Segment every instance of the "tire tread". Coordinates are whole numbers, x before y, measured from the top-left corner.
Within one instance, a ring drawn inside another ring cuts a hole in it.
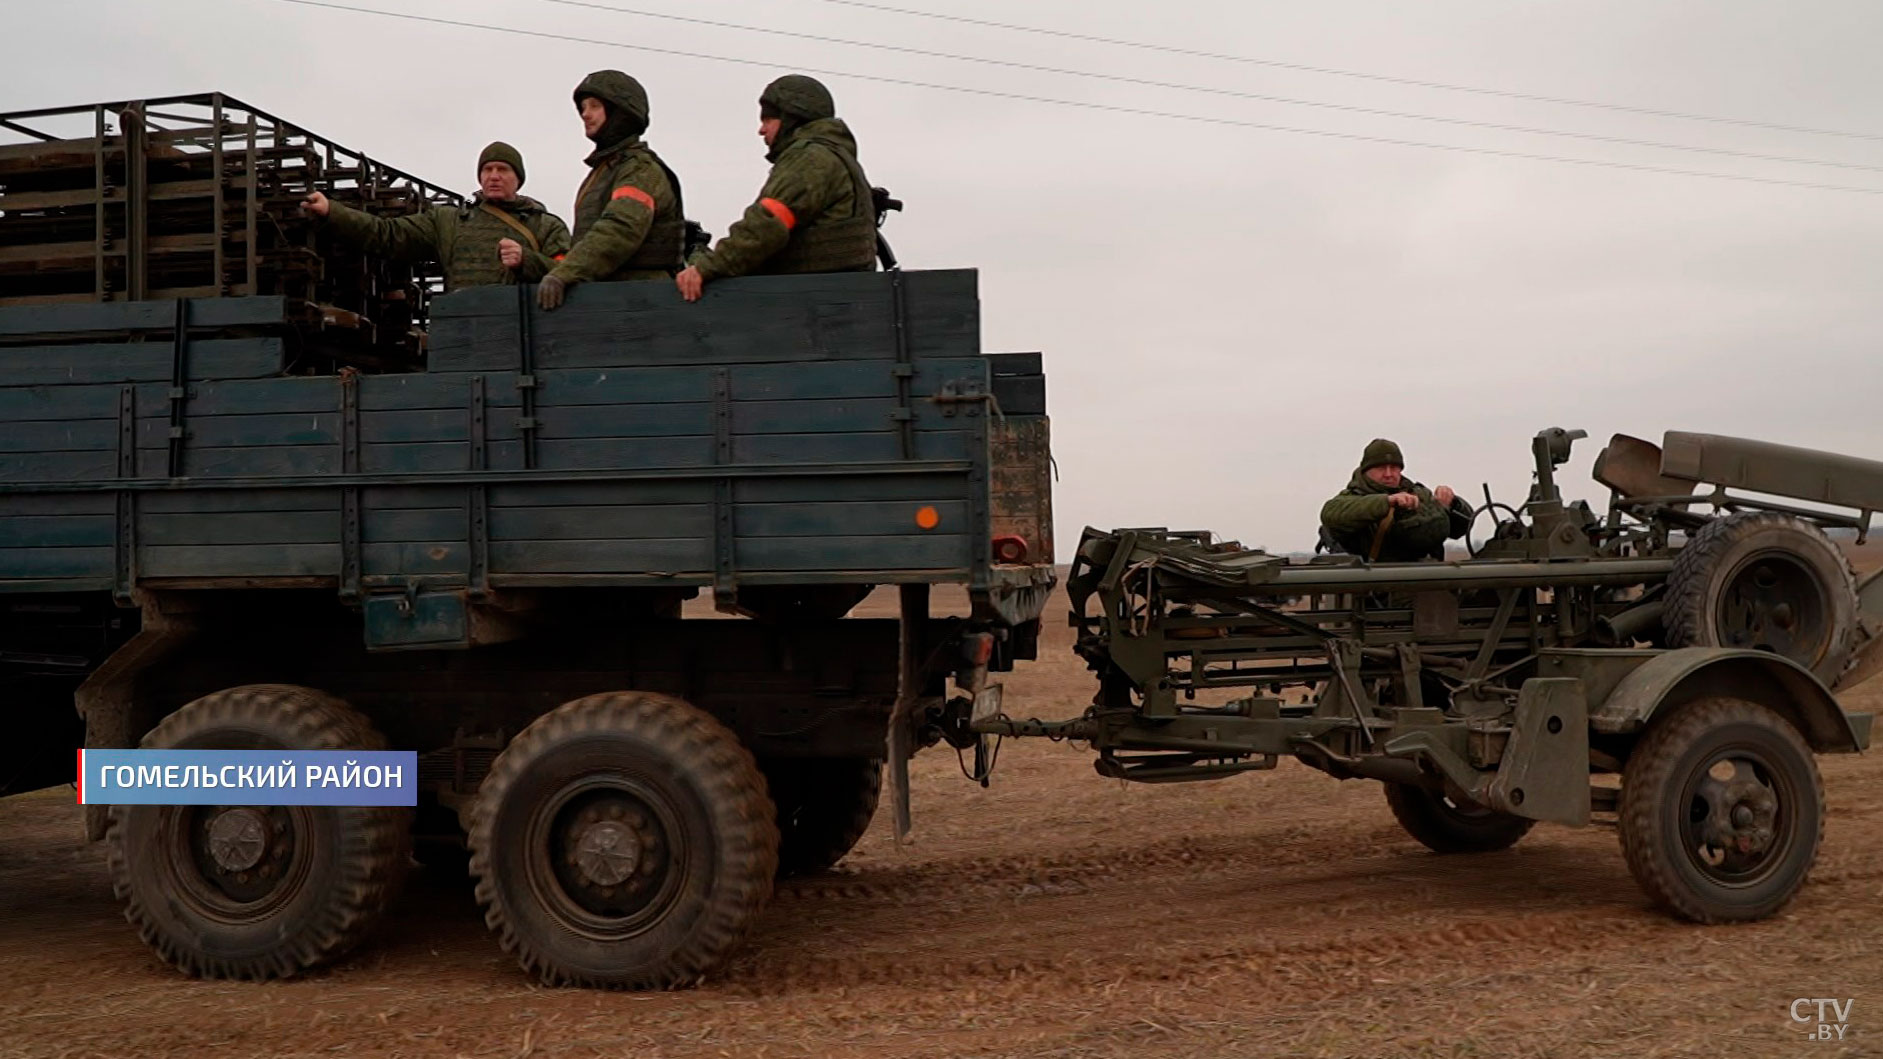
[[[1743,700],[1717,697],[1686,702],[1651,726],[1630,754],[1618,808],[1620,838],[1625,860],[1639,885],[1656,903],[1686,919],[1706,924],[1764,918],[1784,907],[1794,897],[1821,843],[1824,808],[1824,787],[1812,753],[1797,729],[1780,715],[1766,707]],[[1776,731],[1809,764],[1810,795],[1816,811],[1813,842],[1796,885],[1770,906],[1728,913],[1699,901],[1681,881],[1669,854],[1675,843],[1663,833],[1659,793],[1672,778],[1671,773],[1682,748],[1712,729],[1730,724],[1753,724]]]
[[[134,876],[151,868],[148,864],[134,864],[126,844],[124,821],[133,806],[112,806],[105,836],[107,865],[115,897],[125,902],[124,914],[146,944],[167,963],[192,976],[259,981],[292,977],[335,959],[355,947],[373,928],[403,883],[409,862],[409,824],[402,810],[385,807],[347,807],[356,825],[339,829],[346,845],[336,852],[341,873],[318,923],[310,930],[288,937],[270,959],[234,960],[196,952],[164,929],[137,889]],[[256,684],[225,689],[197,699],[167,716],[140,743],[146,749],[168,748],[206,729],[265,721],[284,727],[284,741],[297,748],[380,750],[386,743],[367,718],[334,696],[298,685]]]
[[[486,924],[525,970],[547,985],[639,989],[692,985],[712,971],[742,942],[753,920],[771,897],[779,844],[773,806],[755,760],[733,733],[708,714],[678,698],[640,691],[595,694],[566,703],[542,716],[516,736],[497,759],[484,782],[472,815],[470,869]],[[519,931],[503,905],[493,868],[495,809],[533,760],[570,736],[601,732],[627,732],[668,750],[675,762],[698,780],[712,812],[719,814],[721,872],[690,945],[661,964],[619,977],[604,978],[562,966],[553,953]]]

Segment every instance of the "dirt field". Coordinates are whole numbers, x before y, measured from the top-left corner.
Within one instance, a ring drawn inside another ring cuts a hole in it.
[[[690,991],[645,995],[538,989],[486,935],[466,883],[418,874],[383,933],[338,968],[310,979],[262,986],[188,981],[159,964],[138,941],[111,899],[101,849],[83,844],[69,788],[0,802],[0,1055],[25,1057],[312,1056],[640,1057],[1303,1056],[1856,1056],[1883,1052],[1883,754],[1823,759],[1829,808],[1824,846],[1808,887],[1784,916],[1756,925],[1707,929],[1675,922],[1650,908],[1627,874],[1613,830],[1541,826],[1510,852],[1465,858],[1430,855],[1394,825],[1376,783],[1339,783],[1297,765],[1211,784],[1127,787],[1094,775],[1088,754],[1061,744],[1008,743],[990,791],[968,784],[945,747],[914,763],[915,844],[896,850],[883,820],[835,875],[785,885],[742,956],[722,975]],[[1076,714],[1092,692],[1055,607],[1041,661],[1008,678],[1010,713]],[[1788,1013],[1796,997],[1854,999],[1844,1042],[1817,1043]],[[1883,710],[1883,680],[1846,702],[1849,708]]]

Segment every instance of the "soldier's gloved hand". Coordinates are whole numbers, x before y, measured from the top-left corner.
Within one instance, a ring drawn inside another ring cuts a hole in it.
[[[544,277],[539,283],[537,301],[539,308],[543,310],[552,310],[560,306],[565,299],[566,284],[559,278],[552,274]]]
[[[512,269],[518,268],[522,262],[523,256],[520,244],[513,239],[501,239],[498,244],[498,255],[503,266]]]

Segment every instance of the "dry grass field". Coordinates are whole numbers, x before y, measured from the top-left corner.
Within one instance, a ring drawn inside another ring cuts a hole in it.
[[[100,849],[82,843],[69,789],[0,801],[0,1055],[29,1057],[389,1056],[582,1057],[1359,1056],[1856,1056],[1883,1052],[1883,754],[1823,759],[1829,815],[1819,863],[1798,900],[1775,920],[1709,929],[1677,922],[1651,908],[1627,874],[1613,829],[1540,826],[1513,850],[1474,858],[1433,856],[1397,829],[1375,783],[1334,781],[1297,765],[1205,785],[1127,786],[1094,775],[1089,754],[1065,745],[1028,741],[1005,746],[991,790],[968,784],[946,748],[919,756],[914,768],[915,841],[896,849],[883,820],[835,874],[784,884],[747,948],[722,975],[687,991],[637,995],[537,988],[487,936],[465,883],[418,874],[383,932],[338,968],[303,980],[259,986],[186,980],[157,962],[134,937],[111,897]],[[1077,713],[1092,691],[1055,604],[1042,659],[1007,678],[1009,708],[1049,717]],[[1795,997],[1854,999],[1844,1042],[1811,1042],[1789,1010]],[[1882,680],[1847,697],[1850,709],[1883,709]]]

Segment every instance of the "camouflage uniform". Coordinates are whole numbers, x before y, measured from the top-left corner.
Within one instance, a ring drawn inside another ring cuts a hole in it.
[[[830,93],[813,78],[790,74],[773,82],[759,99],[762,107],[781,116],[781,128],[767,156],[774,166],[757,200],[712,249],[695,254],[689,263],[707,281],[741,275],[873,270],[876,263],[876,227],[870,183],[858,161],[855,139],[843,121],[836,119]]]
[[[1474,509],[1464,500],[1455,496],[1450,508],[1441,507],[1428,488],[1402,476],[1400,485],[1391,488],[1374,482],[1364,474],[1369,468],[1390,463],[1404,467],[1398,446],[1382,438],[1369,444],[1346,489],[1326,502],[1321,511],[1321,523],[1345,552],[1364,557],[1370,554],[1380,522],[1391,512],[1394,519],[1382,542],[1377,560],[1384,562],[1408,562],[1428,558],[1443,558],[1444,541],[1466,535]],[[1414,493],[1421,502],[1413,511],[1392,508],[1387,496],[1400,492]]]
[[[575,244],[551,273],[564,284],[608,280],[668,279],[680,268],[685,228],[681,188],[677,177],[640,138],[638,131],[612,142],[601,142],[585,161],[591,171],[578,192],[575,207]],[[645,92],[633,78],[617,71],[601,71],[587,76],[574,92],[576,103],[592,95],[631,119],[625,127],[644,129],[648,110]]]
[[[341,238],[373,255],[404,261],[438,261],[444,266],[446,292],[473,286],[536,282],[552,269],[556,260],[570,249],[570,235],[563,222],[535,200],[521,195],[509,202],[487,201],[481,193],[463,207],[435,206],[414,215],[381,219],[334,201],[330,205],[327,222]],[[493,143],[480,155],[479,168],[492,159],[510,163],[521,179],[524,173],[520,156],[505,144]],[[498,257],[498,243],[505,238],[515,240],[523,249],[523,262],[516,271],[504,267]]]

